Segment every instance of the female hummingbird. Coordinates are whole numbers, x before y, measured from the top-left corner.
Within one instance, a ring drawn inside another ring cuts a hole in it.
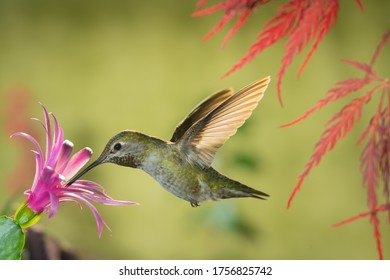
[[[192,111],[177,127],[169,142],[134,131],[128,130],[120,132],[109,140],[99,158],[73,178],[67,185],[70,185],[87,172],[98,165],[109,162],[124,166],[141,169],[153,177],[163,187],[176,196],[189,202],[194,207],[199,205],[199,203],[209,199],[214,200],[239,197],[252,197],[264,200],[268,195],[229,178],[219,173],[211,166],[214,156],[218,149],[231,137],[250,115],[264,95],[270,80],[269,76],[254,82],[234,94],[232,89],[225,89],[212,95],[197,106]]]

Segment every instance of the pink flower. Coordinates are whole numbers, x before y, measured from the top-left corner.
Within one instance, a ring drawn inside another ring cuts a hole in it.
[[[91,201],[103,204],[112,205],[138,204],[134,202],[114,200],[106,194],[102,186],[94,182],[85,180],[78,180],[69,186],[66,186],[68,180],[74,176],[89,160],[93,154],[91,148],[84,148],[72,156],[73,143],[68,140],[64,140],[64,135],[63,131],[54,115],[50,113],[54,122],[53,134],[52,131],[50,117],[44,106],[42,105],[45,121],[44,123],[39,120],[35,119],[41,123],[45,130],[46,134],[46,149],[44,154],[40,145],[31,135],[21,132],[16,133],[11,136],[20,136],[29,140],[35,147],[34,153],[36,162],[36,168],[35,177],[31,189],[24,191],[27,196],[26,206],[36,214],[40,214],[44,211],[49,212],[49,218],[53,217],[56,213],[60,202],[76,202],[81,207],[80,201],[88,206],[95,218],[97,223],[99,238],[103,229],[103,225],[109,228],[102,218],[100,214]]]

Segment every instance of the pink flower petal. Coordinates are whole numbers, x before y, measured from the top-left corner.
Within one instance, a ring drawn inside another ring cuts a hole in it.
[[[24,191],[24,194],[28,196],[30,196],[32,193],[31,189],[27,189],[29,190]]]
[[[112,198],[103,192],[87,187],[85,187],[81,184],[77,184],[77,188],[73,183],[72,188],[68,186],[69,192],[76,193],[78,193],[78,195],[82,196],[87,199],[101,204],[112,205],[138,205],[138,203],[136,202],[128,201],[124,201],[112,199]]]
[[[33,151],[35,156],[36,162],[36,167],[34,179],[31,189],[32,190],[34,190],[36,186],[41,173],[43,169],[43,160],[41,154],[40,154],[37,152]]]
[[[88,161],[92,155],[92,150],[88,148],[82,149],[71,157],[73,146],[72,142],[65,140],[63,131],[56,118],[52,113],[48,113],[45,107],[41,104],[43,109],[44,117],[44,122],[38,120],[46,131],[46,150],[44,155],[40,144],[31,136],[23,132],[16,133],[11,136],[20,136],[25,138],[31,142],[35,147],[37,151],[33,151],[35,157],[36,165],[35,175],[32,187],[23,193],[28,196],[26,203],[31,210],[39,213],[46,211],[51,219],[57,213],[60,203],[65,202],[74,202],[82,209],[81,202],[88,206],[95,218],[97,224],[99,237],[101,236],[104,226],[110,230],[95,207],[91,202],[95,202],[108,205],[121,205],[138,204],[134,202],[115,200],[106,194],[104,188],[95,182],[84,180],[78,180],[70,186],[66,186],[66,180],[74,176]],[[51,130],[51,123],[50,114],[54,122],[53,127],[53,133]]]
[[[31,209],[37,212],[42,212],[46,208],[50,201],[50,196],[49,198],[50,191],[49,191],[53,184],[57,184],[55,171],[49,167],[45,167],[42,171],[35,184],[31,190],[27,203]]]
[[[45,107],[41,104],[41,105],[43,109],[45,122],[46,136],[46,161],[50,158],[50,154],[52,147],[52,137],[50,121],[48,113]]]
[[[67,180],[71,178],[88,162],[92,155],[92,150],[89,148],[84,148],[72,156],[72,157],[69,161],[63,173],[63,175]]]
[[[10,136],[11,138],[17,136],[17,137],[21,137],[25,138],[31,142],[35,147],[37,151],[41,156],[42,161],[41,164],[42,166],[43,164],[43,153],[40,145],[36,140],[35,138],[28,134],[23,132],[19,132],[15,133]]]
[[[63,172],[68,164],[73,148],[73,143],[68,140],[66,140],[62,143],[60,154],[59,152],[56,168],[57,172],[62,173],[64,173]]]
[[[93,191],[97,190],[103,192],[104,192],[104,188],[99,184],[95,182],[87,180],[77,180],[76,182],[71,185],[73,186],[82,187],[84,189],[89,189]]]
[[[88,206],[95,218],[97,225],[98,231],[98,235],[100,239],[103,229],[103,225],[106,225],[106,227],[110,230],[106,224],[105,223],[103,219],[94,205],[92,204],[86,199],[74,193],[69,193],[65,194],[69,197],[72,197],[83,202]]]
[[[52,117],[54,121],[54,136],[52,140],[52,148],[50,152],[50,157],[47,161],[47,165],[49,165],[54,166],[57,161],[60,152],[62,148],[62,145],[64,141],[64,135],[62,130],[59,126],[57,120],[53,114],[51,114]]]
[[[60,195],[59,201],[60,203],[67,202],[72,202],[76,204],[79,208],[81,211],[83,208],[80,202],[73,198],[67,197],[66,197],[62,195],[61,197]]]
[[[50,197],[50,206],[49,219],[53,217],[57,211],[58,210],[59,200],[57,196],[51,192],[49,193]]]
[[[38,184],[41,188],[43,190],[48,190],[47,186],[51,186],[58,183],[57,181],[56,183],[56,175],[55,171],[52,167],[48,166],[46,166],[43,170],[39,178],[39,184]],[[34,191],[38,192],[39,190],[37,189]]]

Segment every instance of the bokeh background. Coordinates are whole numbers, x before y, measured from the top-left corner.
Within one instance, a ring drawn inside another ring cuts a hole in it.
[[[132,1],[75,1],[17,0],[0,2],[0,102],[1,123],[0,208],[10,214],[24,198],[22,192],[32,183],[34,163],[30,145],[21,139],[9,139],[10,134],[19,130],[27,131],[42,139],[43,131],[30,117],[43,118],[39,101],[57,116],[67,138],[75,143],[75,151],[89,145],[94,151],[96,159],[110,137],[123,129],[133,129],[168,140],[176,126],[197,103],[214,91],[231,86],[237,89],[268,74],[274,77],[265,97],[245,126],[219,150],[214,163],[215,168],[232,178],[271,194],[270,200],[241,199],[207,202],[196,208],[170,194],[142,171],[107,164],[96,168],[84,177],[101,183],[113,198],[140,202],[140,206],[111,207],[96,205],[113,232],[105,231],[99,240],[94,219],[86,207],[81,212],[75,204],[62,204],[57,215],[49,221],[46,214],[36,226],[84,259],[377,259],[372,227],[367,218],[339,228],[330,227],[334,223],[367,210],[366,195],[359,169],[360,148],[355,144],[377,105],[366,106],[361,120],[350,135],[339,143],[310,174],[290,208],[286,209],[287,200],[323,129],[324,123],[342,107],[342,103],[332,105],[296,126],[282,129],[278,127],[296,118],[309,108],[340,80],[361,74],[351,67],[340,62],[342,58],[368,62],[382,35],[390,25],[390,1],[364,1],[365,12],[361,12],[354,1],[342,1],[337,23],[320,45],[300,78],[296,74],[304,55],[299,56],[287,71],[282,87],[284,109],[279,105],[275,91],[276,78],[284,46],[280,43],[258,56],[241,70],[224,79],[219,78],[245,53],[266,20],[274,16],[279,0],[260,8],[222,51],[220,47],[227,29],[206,42],[201,39],[220,19],[223,12],[200,18],[190,17],[195,10],[196,0]],[[389,258],[390,237],[385,215],[380,215],[385,258]],[[384,76],[389,76],[389,45],[379,59],[376,69]]]

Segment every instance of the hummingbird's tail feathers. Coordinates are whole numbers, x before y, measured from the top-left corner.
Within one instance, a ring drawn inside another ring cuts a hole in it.
[[[247,187],[251,190],[250,195],[251,197],[259,199],[266,200],[269,195],[265,193],[258,190]]]
[[[265,193],[259,191],[259,194],[251,194],[251,197],[259,199],[266,200],[269,195]],[[263,196],[260,196],[261,195]]]
[[[230,198],[251,197],[259,199],[266,200],[269,195],[261,191],[252,188],[240,183],[236,181],[234,181],[234,186],[228,187],[223,187],[216,190],[214,192],[216,198],[225,199]]]

